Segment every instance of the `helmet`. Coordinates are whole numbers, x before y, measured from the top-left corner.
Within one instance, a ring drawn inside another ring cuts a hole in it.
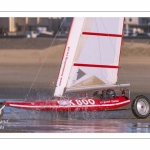
[[[114,90],[112,89],[108,89],[106,92],[107,97],[110,98],[115,98],[116,96],[116,94]]]
[[[93,93],[93,96],[98,98],[101,99],[102,99],[102,95],[97,91]]]
[[[93,96],[96,96],[100,93],[97,91],[93,93]]]

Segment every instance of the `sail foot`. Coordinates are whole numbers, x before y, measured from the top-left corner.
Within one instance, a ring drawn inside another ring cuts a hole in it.
[[[102,85],[88,86],[84,86],[75,88],[71,87],[73,88],[67,88],[65,91],[65,93],[78,92],[87,92],[99,90],[103,89],[114,88],[125,88],[130,86],[130,84],[118,84],[114,85]]]

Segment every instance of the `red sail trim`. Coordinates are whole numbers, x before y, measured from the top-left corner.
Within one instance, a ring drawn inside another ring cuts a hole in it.
[[[105,65],[93,64],[86,64],[78,63],[74,63],[74,66],[86,67],[90,67],[103,68],[121,68],[118,66]]]
[[[118,37],[122,37],[122,35],[120,34],[113,34],[103,33],[89,32],[82,32],[82,34],[86,35],[90,35],[101,36],[105,36]]]
[[[121,38],[120,51],[118,64],[119,66],[120,60],[121,52],[123,39]],[[124,29],[125,25],[124,27],[125,18],[124,16],[124,19],[122,23],[122,36],[123,34]],[[119,71],[118,69],[117,76],[118,76]]]

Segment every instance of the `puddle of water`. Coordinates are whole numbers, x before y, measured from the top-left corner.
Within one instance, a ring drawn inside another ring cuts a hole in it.
[[[144,123],[138,122],[136,123],[131,123],[131,132],[138,133],[150,133],[150,123]]]

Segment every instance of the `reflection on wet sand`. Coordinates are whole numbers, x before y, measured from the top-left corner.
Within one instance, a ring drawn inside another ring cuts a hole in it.
[[[0,125],[4,128],[0,129],[1,134],[2,133],[25,132],[34,133],[32,132],[41,133],[146,133],[150,132],[150,123],[149,125],[150,118],[144,119],[145,120],[139,119],[135,119],[133,115],[132,114],[131,110],[121,111],[114,111],[92,112],[77,112],[71,113],[65,112],[67,113],[49,112],[21,110],[17,111],[19,110],[12,108],[11,109],[7,109],[7,112],[1,120]]]

